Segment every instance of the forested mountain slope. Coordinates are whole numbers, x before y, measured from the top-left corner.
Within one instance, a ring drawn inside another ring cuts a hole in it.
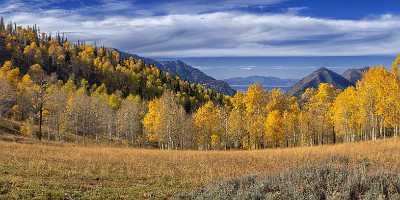
[[[30,66],[34,64],[39,64],[47,75],[53,74],[56,79],[66,81],[72,78],[76,85],[83,80],[87,80],[90,87],[96,87],[104,84],[108,92],[116,92],[125,97],[130,94],[134,95],[138,95],[143,99],[152,99],[159,96],[166,90],[170,90],[178,95],[182,103],[188,111],[194,110],[199,105],[209,100],[217,102],[222,102],[223,94],[207,88],[200,84],[191,83],[182,79],[178,78],[173,74],[165,72],[157,68],[154,63],[145,64],[147,60],[131,57],[124,57],[117,51],[111,49],[89,45],[81,42],[73,43],[59,35],[51,36],[45,34],[39,33],[36,27],[27,27],[29,28],[18,27],[14,24],[5,25],[3,21],[0,28],[0,64],[3,64],[6,60],[10,60],[13,66],[19,68],[21,76],[27,73]]]
[[[145,64],[149,64],[154,65],[161,70],[169,73],[174,76],[178,76],[182,79],[194,83],[201,84],[218,92],[226,95],[230,95],[230,96],[234,95],[236,91],[229,86],[225,81],[217,80],[201,71],[199,69],[195,68],[180,60],[168,61],[158,61],[154,59],[143,57],[133,54],[131,54],[114,49],[116,51],[120,52],[121,58],[127,58],[132,57],[138,60],[143,60]]]

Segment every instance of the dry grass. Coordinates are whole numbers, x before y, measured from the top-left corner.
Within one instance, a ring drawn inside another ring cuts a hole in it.
[[[347,157],[354,162],[366,160],[376,167],[382,167],[394,172],[400,172],[400,139],[391,139],[372,142],[301,148],[252,151],[212,151],[208,152],[190,151],[167,151],[106,147],[84,147],[65,144],[65,145],[22,144],[11,142],[0,142],[0,198],[11,199],[31,198],[46,199],[60,199],[64,198],[83,199],[161,199],[168,198],[177,193],[191,190],[212,183],[253,174],[272,174],[289,169],[311,164],[318,164],[333,156]]]

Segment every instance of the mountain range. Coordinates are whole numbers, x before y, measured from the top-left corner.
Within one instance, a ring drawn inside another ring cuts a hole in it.
[[[120,51],[117,49],[112,49],[119,52],[122,58],[127,58],[132,57],[135,59],[141,59],[146,64],[153,64],[158,68],[163,71],[169,72],[172,76],[178,76],[182,79],[190,82],[204,85],[221,93],[232,96],[237,92],[231,88],[229,84],[221,80],[217,80],[201,71],[199,69],[195,68],[180,60],[166,61],[158,61],[154,59],[150,58],[142,57],[135,54],[131,54],[124,52]]]
[[[142,59],[147,64],[153,64],[161,70],[171,73],[174,77],[176,75],[183,79],[193,83],[199,83],[224,94],[229,95],[235,95],[236,90],[245,91],[250,84],[259,83],[266,89],[279,88],[287,92],[288,95],[293,96],[299,96],[308,88],[317,88],[320,83],[328,83],[339,89],[344,89],[350,86],[354,86],[358,80],[362,79],[362,74],[368,70],[368,67],[356,69],[348,69],[341,75],[324,67],[318,69],[300,80],[292,79],[282,79],[277,77],[265,76],[259,76],[237,77],[221,80],[217,80],[199,70],[180,60],[164,61],[158,61],[154,59],[139,56],[135,54],[131,54],[114,49],[120,52],[122,58],[132,57],[136,59]]]

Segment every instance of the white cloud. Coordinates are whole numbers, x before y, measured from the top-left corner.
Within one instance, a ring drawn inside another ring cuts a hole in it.
[[[97,41],[97,43],[148,56],[174,57],[199,56],[273,56],[354,55],[395,54],[399,52],[400,38],[400,17],[392,15],[384,15],[377,17],[358,20],[343,20],[316,18],[296,15],[297,9],[287,13],[275,14],[255,14],[232,11],[219,11],[200,14],[190,14],[180,13],[157,16],[152,15],[131,17],[131,16],[106,15],[93,17],[88,17],[84,12],[88,7],[77,10],[50,9],[37,12],[30,11],[27,6],[19,3],[0,9],[0,13],[5,14],[7,20],[11,20],[23,25],[37,24],[44,32],[67,32],[70,39],[77,40]],[[127,6],[114,1],[105,1],[108,3],[91,9],[112,9],[107,11],[120,10]],[[171,4],[171,8],[194,7],[201,8],[196,3],[175,7]],[[254,5],[278,2],[274,0],[254,1]],[[228,5],[239,5],[241,1],[229,0]]]
[[[257,67],[255,66],[241,66],[243,67],[239,67],[239,69],[244,70],[245,70],[249,71],[254,69],[255,68]]]

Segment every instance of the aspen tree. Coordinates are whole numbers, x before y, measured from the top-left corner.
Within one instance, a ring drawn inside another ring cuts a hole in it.
[[[218,145],[220,138],[218,119],[218,111],[216,107],[213,102],[210,101],[208,102],[198,109],[194,115],[194,123],[197,129],[197,140],[200,147],[202,149],[208,150],[210,147],[214,146],[214,147]]]
[[[248,136],[246,145],[248,149],[253,149],[251,148],[257,149],[262,147],[264,128],[264,123],[266,111],[265,111],[267,100],[266,93],[263,88],[260,84],[253,84],[255,85],[250,85],[248,89],[244,98],[244,102],[246,114],[247,127],[246,128],[249,135]]]
[[[275,147],[279,147],[282,142],[284,138],[283,121],[281,113],[277,110],[272,110],[268,115],[265,122],[265,133],[267,142],[271,143]]]

